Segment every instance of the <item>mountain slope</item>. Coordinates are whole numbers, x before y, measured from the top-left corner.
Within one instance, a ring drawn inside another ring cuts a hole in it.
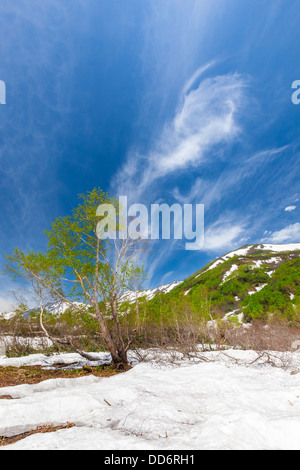
[[[282,245],[274,245],[264,244],[248,245],[228,253],[213,261],[183,281],[175,282],[152,289],[135,292],[128,291],[119,299],[125,314],[135,310],[135,302],[137,297],[147,315],[147,321],[161,322],[168,318],[188,312],[202,316],[208,320],[214,317],[224,317],[237,321],[250,321],[254,319],[266,320],[275,315],[292,321],[300,317],[300,243]],[[46,305],[46,310],[53,315],[59,315],[65,312],[69,307],[67,303],[53,302]],[[24,317],[28,316],[33,310],[24,313]],[[7,317],[12,318],[14,314],[10,313]],[[81,304],[84,309],[88,306]]]
[[[138,298],[144,297],[148,300],[150,300],[158,294],[163,293],[167,293],[174,289],[176,287],[184,281],[177,281],[170,284],[162,285],[156,288],[152,289],[138,291],[136,292],[132,291],[128,291],[123,294],[119,299],[120,302],[133,302]]]
[[[228,253],[209,264],[176,286],[166,295],[156,294],[149,303],[153,308],[154,313],[159,297],[160,311],[168,311],[168,314],[172,314],[171,309],[176,305],[177,311],[184,308],[207,317],[224,317],[247,322],[255,319],[266,320],[274,316],[283,317],[292,321],[300,315],[300,243],[285,245],[269,245],[265,244],[249,245]]]

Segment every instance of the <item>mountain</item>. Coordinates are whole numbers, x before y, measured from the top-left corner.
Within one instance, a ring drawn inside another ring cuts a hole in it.
[[[60,315],[66,312],[70,307],[70,306],[67,302],[59,301],[53,301],[45,304],[45,309],[49,314],[56,315]],[[5,313],[0,313],[0,319],[9,320],[15,317],[16,313],[18,312],[14,311],[13,311],[8,313],[4,312]],[[23,312],[23,318],[27,318],[32,314],[38,314],[40,310],[39,308],[33,308],[27,310]],[[77,302],[73,302],[73,304],[83,308],[86,309],[87,305],[83,303]]]
[[[10,320],[15,317],[16,313],[17,312],[13,311],[11,312],[6,312],[0,313],[0,319],[6,320]]]
[[[163,317],[171,317],[176,310],[176,315],[188,311],[204,316],[208,320],[214,317],[226,318],[238,322],[249,322],[255,319],[266,320],[274,315],[292,320],[300,316],[300,243],[275,245],[267,244],[259,244],[247,245],[228,253],[213,261],[183,281],[179,281],[160,286],[154,289],[143,290],[136,292],[129,291],[122,295],[119,300],[121,304],[125,305],[125,312],[133,311],[136,298],[140,299],[139,304],[146,304],[148,319],[163,321]],[[64,313],[69,307],[66,302],[51,302],[45,307],[48,312],[57,315]],[[14,311],[8,314],[2,314],[2,318],[12,319]],[[23,317],[28,317],[30,313],[37,310],[33,309],[25,312]],[[85,308],[86,304],[79,304]]]
[[[138,298],[144,297],[148,300],[150,300],[155,297],[155,295],[162,293],[166,294],[182,283],[184,281],[175,281],[174,283],[159,286],[159,287],[152,289],[138,291],[136,292],[132,291],[128,291],[123,294],[119,299],[120,302],[133,302]]]
[[[65,313],[70,307],[70,306],[67,302],[61,301],[53,301],[46,304],[45,305],[45,310],[49,313],[53,315],[59,315]],[[25,318],[29,316],[31,312],[35,313],[39,313],[39,309],[31,309],[23,313],[23,317]],[[88,307],[84,304],[79,302],[73,302],[73,304],[79,307],[86,308]]]
[[[134,302],[136,299],[136,297],[140,298],[142,297],[148,300],[152,299],[156,294],[161,293],[167,293],[184,281],[180,281],[178,282],[174,282],[170,284],[163,285],[153,289],[143,290],[137,292],[127,291],[119,298],[119,302]],[[60,315],[66,312],[71,307],[68,303],[64,301],[53,301],[45,304],[44,310],[48,313],[54,315]],[[33,308],[27,310],[23,312],[23,317],[28,318],[32,314],[39,314],[39,308]],[[15,311],[7,313],[0,313],[0,319],[10,320],[16,315]],[[78,302],[73,302],[73,304],[84,309],[88,308],[90,307],[86,304]]]
[[[245,246],[237,250],[228,253],[213,261],[178,285],[169,293],[169,302],[177,300],[181,304],[184,297],[192,310],[205,313],[210,316],[231,318],[236,321],[251,321],[255,319],[266,320],[274,315],[287,318],[292,320],[300,314],[300,243],[280,245],[258,244]]]

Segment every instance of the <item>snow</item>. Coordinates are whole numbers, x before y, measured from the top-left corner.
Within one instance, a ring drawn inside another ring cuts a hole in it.
[[[233,264],[230,269],[226,272],[223,278],[223,282],[225,282],[228,277],[236,270],[240,267],[239,266],[235,264]]]
[[[48,302],[45,306],[45,310],[49,313],[53,315],[60,315],[66,312],[70,308],[74,308],[70,303],[63,301],[54,301]],[[16,312],[15,311],[7,313],[6,312],[0,313],[0,318],[4,319],[9,320],[16,316]],[[89,309],[90,305],[79,302],[72,302],[73,306],[83,309]],[[40,312],[38,308],[34,308],[27,310],[23,313],[23,317],[26,318],[32,313]]]
[[[196,278],[200,277],[202,275],[206,272],[213,269],[220,264],[221,264],[225,261],[223,259],[219,259],[214,262],[214,263],[210,265],[208,269],[202,272],[196,276],[194,277]]]
[[[281,262],[283,260],[279,257],[272,257],[263,261],[264,264],[277,264]]]
[[[263,284],[260,286],[256,287],[256,292],[258,292],[262,290],[266,285],[267,287],[267,284]]]
[[[41,349],[53,346],[53,342],[45,336],[41,337],[24,337],[7,335],[5,336],[0,336],[0,347],[4,348],[4,350],[7,348],[12,347],[15,345],[17,345],[29,347],[33,349]]]
[[[274,244],[269,244],[249,245],[244,248],[237,249],[228,253],[214,261],[206,270],[194,277],[197,278],[201,276],[206,272],[214,268],[235,256],[241,257],[245,257],[251,249],[264,250],[276,253],[300,250],[300,243],[295,243],[291,244],[282,244],[278,245]],[[167,293],[183,282],[184,281],[176,281],[170,284],[162,285],[156,288],[152,289],[137,291],[139,292],[129,291],[125,292],[119,299],[120,302],[128,301],[133,303],[136,299],[136,295],[138,298],[144,296],[149,300],[153,298],[158,292]],[[48,312],[54,315],[59,315],[65,312],[70,306],[69,302],[58,301],[48,302],[45,308]],[[272,257],[265,260],[253,260],[254,265],[259,268],[263,264],[278,264],[283,260],[279,257]],[[0,317],[9,320],[15,316],[15,312],[4,313],[0,313]],[[239,267],[237,265],[233,265],[229,271],[225,275],[223,281],[225,281],[230,274]],[[77,307],[86,309],[90,307],[89,305],[78,302],[73,302]],[[28,316],[33,311],[32,309],[24,312],[24,317]],[[271,277],[274,272],[274,270],[267,273]]]
[[[0,436],[13,436],[46,424],[56,426],[74,422],[75,427],[45,434],[34,434],[16,443],[2,448],[2,450],[29,449],[57,449],[64,450],[87,449],[124,450],[132,449],[153,450],[203,450],[221,449],[226,450],[300,450],[300,350],[288,353],[265,353],[261,355],[253,351],[240,351],[234,350],[202,352],[198,358],[188,359],[178,354],[162,352],[149,354],[146,362],[140,362],[130,353],[133,367],[129,371],[109,378],[89,376],[70,379],[51,379],[35,385],[24,385],[0,388],[0,395],[11,395],[12,400],[0,399]],[[0,366],[38,365],[47,368],[53,368],[56,363],[63,363],[68,369],[84,365],[99,365],[111,361],[108,353],[93,353],[100,361],[91,363],[74,353],[48,356],[41,354],[15,358],[0,357]],[[243,257],[254,247],[276,253],[287,251],[300,250],[300,243],[286,245],[252,245],[229,253],[212,263],[209,270],[237,255]],[[182,281],[139,292],[138,296],[152,297],[158,292],[169,292]],[[50,305],[52,314],[62,313],[67,305],[62,303]],[[237,309],[225,315],[228,320],[233,315],[242,323],[244,315]],[[254,262],[258,268],[263,263],[279,263],[282,258],[272,257],[268,260]],[[121,300],[135,301],[136,292],[127,292]],[[0,355],[12,339],[6,336],[5,343],[0,340]],[[224,282],[238,267],[234,264],[224,276]],[[262,289],[266,283],[255,289],[250,295]],[[276,367],[269,361],[271,355]],[[269,276],[275,271],[268,271]]]
[[[183,282],[184,281],[175,281],[175,282],[157,287],[157,288],[139,291],[137,293],[133,291],[128,291],[123,294],[119,299],[120,302],[128,301],[133,303],[136,299],[136,294],[138,298],[145,296],[149,300],[155,296],[158,292],[167,293]],[[72,305],[81,309],[88,309],[90,305],[79,302],[72,302],[72,304],[64,301],[55,301],[49,302],[45,305],[45,310],[49,313],[53,315],[60,315],[66,312],[68,309],[73,308]],[[8,313],[0,313],[0,318],[9,320],[13,318],[16,314],[16,312],[10,312]],[[29,309],[23,313],[24,318],[26,318],[33,312],[39,310],[35,309]]]
[[[285,370],[264,363],[254,351],[238,351],[230,350],[225,352],[215,351],[205,353],[206,361],[197,360],[191,361],[181,358],[175,361],[153,359],[144,363],[138,363],[128,372],[108,378],[101,378],[90,376],[73,379],[51,379],[36,385],[22,385],[0,389],[1,395],[12,395],[13,400],[0,399],[0,435],[11,436],[44,424],[62,425],[68,422],[74,423],[75,427],[58,431],[53,433],[32,435],[14,444],[2,448],[3,450],[26,449],[94,449],[117,450],[140,449],[146,450],[179,449],[202,449],[271,450],[300,449],[300,374],[290,374],[291,370],[300,368],[300,356],[299,352],[289,353],[290,366]],[[19,363],[32,363],[51,358],[36,357],[18,358]],[[79,360],[78,356],[69,354],[65,362]],[[1,359],[1,365],[11,363],[12,359]]]
[[[14,367],[29,366],[41,366],[47,368],[51,367],[55,364],[59,363],[61,364],[65,364],[66,366],[74,364],[78,367],[84,365],[94,365],[92,366],[100,365],[104,363],[109,363],[111,359],[109,353],[100,353],[102,352],[94,353],[90,352],[89,355],[99,359],[99,361],[92,361],[92,362],[82,358],[80,355],[72,353],[53,354],[49,356],[44,354],[32,354],[27,356],[19,357],[8,357],[0,358],[0,367],[6,367],[10,366]],[[0,391],[4,390],[0,388]]]
[[[236,309],[224,315],[224,319],[230,320],[230,317],[233,317],[237,319],[237,320],[240,324],[243,323],[244,316],[243,312],[240,312],[240,309]],[[236,313],[239,312],[241,313]]]
[[[16,313],[17,312],[0,312],[0,318],[1,318],[5,320],[10,320],[15,317]]]
[[[282,244],[280,245],[270,244],[250,245],[244,248],[241,248],[226,254],[212,263],[209,268],[196,276],[195,275],[196,279],[206,272],[214,268],[235,256],[245,257],[251,249],[262,250],[270,251],[275,253],[293,251],[300,250],[300,243],[296,243],[292,244]],[[267,260],[254,260],[253,262],[255,266],[259,268],[262,264],[273,263],[277,264],[282,261],[280,257],[272,257]]]
[[[265,244],[259,245],[259,248],[265,250],[276,252],[280,252],[291,251],[300,250],[300,243],[295,243],[291,244]]]
[[[263,284],[260,286],[255,287],[255,291],[252,291],[248,292],[248,295],[252,295],[260,291],[266,286],[267,286],[267,284]]]
[[[157,293],[167,293],[174,289],[177,286],[183,282],[184,281],[177,281],[170,284],[162,285],[157,288],[139,291],[136,292],[132,291],[128,291],[123,294],[119,299],[120,302],[128,301],[129,302],[134,302],[137,296],[137,298],[144,297],[144,296],[149,300],[153,298]]]
[[[45,310],[49,313],[53,314],[54,315],[59,315],[65,313],[68,309],[73,307],[67,302],[61,301],[56,301],[54,302],[50,302],[45,305]],[[89,308],[89,305],[79,302],[73,302],[73,303],[76,307],[85,309]]]
[[[235,256],[239,256],[241,257],[246,256],[249,251],[252,247],[252,245],[250,245],[245,248],[241,248],[239,249],[228,253],[222,257],[225,260],[227,260]]]
[[[213,269],[220,264],[221,264],[225,261],[221,259],[219,259],[215,261],[208,269],[208,270],[212,270]],[[202,272],[201,274],[203,274]]]

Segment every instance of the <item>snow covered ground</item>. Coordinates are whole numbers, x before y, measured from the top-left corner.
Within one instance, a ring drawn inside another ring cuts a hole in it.
[[[6,348],[12,347],[16,344],[29,347],[35,349],[41,349],[49,347],[53,345],[52,341],[46,337],[28,337],[14,336],[9,335],[5,336],[0,336],[0,358],[3,350],[5,352]]]
[[[252,449],[300,449],[300,372],[300,352],[276,354],[275,363],[285,368],[273,367],[267,362],[274,361],[274,354],[259,356],[256,352],[227,350],[226,352],[214,351],[207,352],[199,359],[189,360],[164,354],[155,355],[146,362],[134,362],[133,368],[127,372],[108,378],[99,378],[91,376],[69,379],[51,379],[36,385],[22,385],[0,389],[0,395],[11,395],[13,400],[0,399],[0,435],[11,436],[45,424],[61,425],[71,422],[77,426],[46,434],[35,434],[1,449],[70,449],[141,450]],[[24,358],[0,358],[0,365],[41,364],[49,367],[56,361],[68,363],[82,360],[75,353],[50,357],[35,355]],[[109,360],[108,355],[102,354],[102,360]]]

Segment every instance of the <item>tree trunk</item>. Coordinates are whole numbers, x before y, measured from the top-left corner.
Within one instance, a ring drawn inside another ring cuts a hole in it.
[[[116,329],[118,340],[118,354],[121,359],[121,362],[128,364],[127,354],[127,350],[126,348],[123,340],[121,328],[118,316],[117,302],[115,294],[111,302],[111,306],[113,319],[116,327]]]
[[[122,348],[117,348],[113,339],[106,326],[105,321],[99,309],[98,304],[96,307],[95,305],[97,318],[100,324],[103,338],[107,346],[112,358],[112,362],[115,364],[123,363],[127,364],[128,363],[125,348],[124,349],[125,354],[123,354]],[[121,351],[118,350],[121,349]]]

